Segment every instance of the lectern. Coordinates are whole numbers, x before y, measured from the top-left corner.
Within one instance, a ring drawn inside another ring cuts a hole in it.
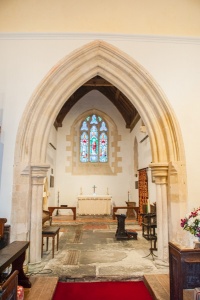
[[[137,240],[137,232],[129,232],[125,230],[125,223],[126,215],[122,214],[118,215],[119,214],[116,214],[118,222],[118,225],[117,230],[115,235],[117,240],[125,240],[132,239]]]
[[[127,209],[127,215],[126,213],[127,218],[134,218],[135,217],[134,206],[136,206],[136,202],[128,201],[126,201],[127,207],[131,208],[129,209]]]

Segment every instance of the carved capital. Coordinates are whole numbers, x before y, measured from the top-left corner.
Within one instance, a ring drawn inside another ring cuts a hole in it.
[[[32,183],[35,184],[44,184],[44,178],[46,177],[48,170],[51,167],[48,165],[31,165],[31,171]]]
[[[168,174],[168,167],[169,169],[168,163],[151,163],[149,167],[151,168],[152,174],[152,180],[157,184],[167,184]]]
[[[46,177],[48,170],[50,167],[50,165],[41,164],[43,165],[36,164],[38,165],[34,165],[26,166],[26,168],[22,171],[22,175],[27,175],[31,176],[32,182],[34,184],[43,184],[44,182],[44,178]]]

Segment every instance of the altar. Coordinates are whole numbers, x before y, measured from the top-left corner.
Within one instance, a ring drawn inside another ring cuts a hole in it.
[[[111,213],[112,205],[111,201],[112,197],[109,195],[84,195],[86,196],[81,195],[79,196],[78,197],[78,204],[77,206],[79,215],[110,215]]]

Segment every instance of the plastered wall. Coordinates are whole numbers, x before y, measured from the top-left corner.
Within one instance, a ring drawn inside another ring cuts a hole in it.
[[[0,2],[0,31],[5,32],[82,32],[136,34],[170,35],[189,36],[199,36],[200,32],[200,4],[198,0],[189,1],[187,0],[170,0],[166,1],[162,0],[154,0],[153,2],[148,0],[108,0],[104,0],[100,1],[94,0],[75,1],[71,0],[61,0],[55,1],[51,0],[41,1],[28,0],[8,1],[4,0]]]

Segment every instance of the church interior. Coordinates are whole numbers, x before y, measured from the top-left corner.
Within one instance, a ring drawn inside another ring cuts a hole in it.
[[[198,192],[198,169],[198,155],[200,147],[196,137],[196,132],[200,125],[199,114],[200,54],[200,1],[156,1],[150,5],[147,0],[122,2],[112,0],[99,2],[62,0],[42,2],[30,0],[25,2],[1,1],[0,6],[0,126],[0,267],[1,285],[0,300],[15,299],[52,299],[58,282],[131,281],[143,281],[153,300],[193,300],[200,286],[199,268],[200,260],[199,237],[200,220]],[[194,219],[194,226],[189,222]]]

